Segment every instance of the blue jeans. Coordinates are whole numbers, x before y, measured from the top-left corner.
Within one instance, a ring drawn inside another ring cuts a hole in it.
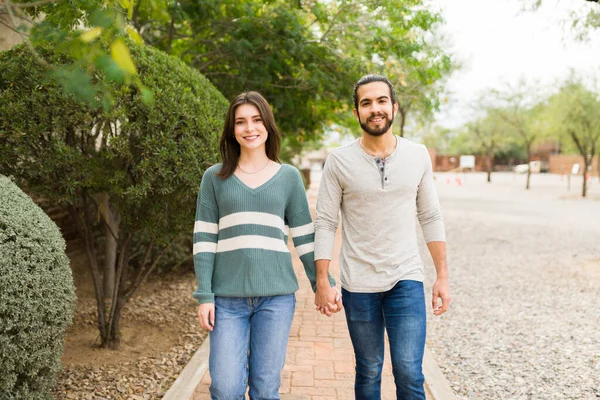
[[[288,338],[296,302],[294,293],[289,295],[243,298],[215,297],[215,328],[210,334],[210,345],[209,368],[211,377],[210,394],[212,400],[229,400],[244,399],[248,385],[250,400],[271,400],[280,398],[278,393],[281,381],[281,371],[284,365]]]
[[[422,366],[426,333],[426,313],[423,283],[416,281],[400,281],[389,291],[378,293],[359,293],[342,290],[346,318],[356,358],[355,398],[362,400],[379,400],[381,396],[381,380],[384,357],[384,330],[387,331],[389,341],[393,372],[396,388],[396,396],[398,400],[425,400]]]

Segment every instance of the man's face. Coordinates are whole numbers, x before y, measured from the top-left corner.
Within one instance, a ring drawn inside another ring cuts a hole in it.
[[[357,90],[358,110],[354,109],[354,114],[358,121],[363,131],[373,136],[380,136],[386,133],[391,127],[397,108],[397,104],[392,104],[390,90],[387,84],[383,82],[373,82],[360,86]]]

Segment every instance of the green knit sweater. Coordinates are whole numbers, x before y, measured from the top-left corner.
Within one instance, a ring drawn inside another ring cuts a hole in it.
[[[199,288],[192,295],[201,303],[214,302],[214,296],[233,297],[252,297],[280,295],[293,293],[299,288],[287,244],[289,232],[314,291],[316,270],[314,260],[314,227],[301,177],[297,169],[284,163],[275,175],[264,184],[254,189],[250,188],[234,175],[224,180],[215,175],[222,167],[218,164],[208,169],[203,175],[198,196],[193,246],[194,266]],[[335,281],[330,277],[330,283],[335,286]]]

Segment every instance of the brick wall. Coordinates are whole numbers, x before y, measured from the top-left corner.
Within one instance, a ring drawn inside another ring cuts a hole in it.
[[[436,155],[433,164],[433,171],[443,172],[453,170],[459,167],[460,163],[460,155]],[[487,166],[485,157],[480,155],[475,155],[475,171],[481,172],[486,170]],[[432,154],[430,150],[430,155]]]
[[[433,148],[428,148],[429,155],[431,159],[433,172],[434,171],[437,171],[437,166],[436,162],[437,156],[437,151]]]
[[[549,160],[549,173],[564,174],[570,173],[574,164],[580,164],[580,175],[583,171],[583,157],[575,155],[564,155],[550,155]],[[598,169],[599,155],[593,158],[592,167],[590,172],[592,176],[598,176]]]

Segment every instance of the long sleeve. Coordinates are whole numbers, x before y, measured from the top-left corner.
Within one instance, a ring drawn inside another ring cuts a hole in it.
[[[422,146],[424,153],[424,173],[418,188],[417,195],[417,216],[423,232],[426,243],[437,241],[445,241],[445,233],[443,220],[439,200],[434,186],[431,159],[426,148]]]
[[[327,259],[331,260],[335,239],[335,233],[337,229],[339,220],[339,213],[342,201],[342,189],[336,174],[336,161],[334,155],[330,154],[325,164],[319,188],[316,211],[315,234],[315,260],[323,259]]]
[[[295,174],[297,179],[290,193],[290,197],[287,204],[285,218],[288,225],[295,249],[303,265],[308,278],[310,280],[313,291],[316,291],[316,269],[314,253],[314,247],[315,231],[305,191],[299,173]],[[335,279],[329,274],[330,285],[335,286]]]
[[[198,288],[192,295],[201,303],[214,302],[214,294],[212,291],[212,280],[215,262],[215,256],[217,247],[219,214],[214,187],[212,180],[215,176],[207,172],[203,176],[198,195],[193,237],[193,257],[195,273],[197,278]]]

